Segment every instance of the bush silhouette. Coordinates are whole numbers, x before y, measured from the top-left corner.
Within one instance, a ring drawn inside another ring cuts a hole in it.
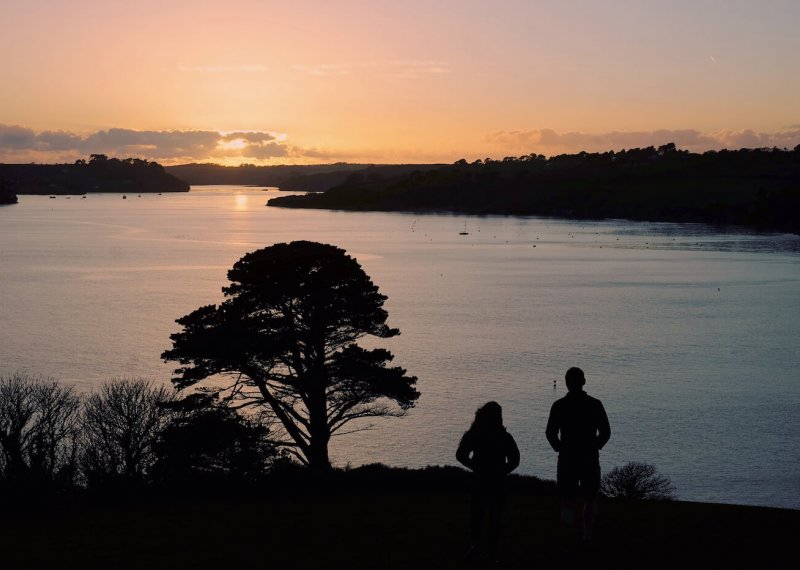
[[[672,500],[676,497],[675,488],[670,479],[659,474],[655,465],[633,461],[619,467],[615,467],[602,478],[601,485],[601,491],[605,496],[615,498],[663,500]]]

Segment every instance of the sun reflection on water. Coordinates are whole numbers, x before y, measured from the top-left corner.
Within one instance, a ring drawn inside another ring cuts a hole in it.
[[[243,210],[247,209],[249,196],[246,194],[234,194],[235,204],[235,208],[238,210]]]

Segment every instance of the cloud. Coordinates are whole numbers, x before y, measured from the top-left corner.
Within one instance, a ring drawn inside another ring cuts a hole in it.
[[[82,138],[67,131],[45,131],[36,136],[39,143],[40,150],[51,151],[61,151],[73,149],[82,144]]]
[[[112,128],[81,134],[60,130],[35,131],[25,126],[0,124],[0,162],[11,163],[40,162],[69,162],[96,153],[122,158],[134,157],[157,161],[166,165],[190,162],[217,162],[235,165],[242,162],[272,163],[366,162],[370,163],[433,162],[450,162],[461,156],[517,156],[534,152],[549,155],[586,151],[593,152],[660,145],[673,142],[680,148],[694,152],[725,148],[793,148],[800,143],[800,125],[793,125],[774,132],[759,132],[752,129],[726,130],[703,132],[696,129],[635,131],[611,131],[603,133],[588,133],[576,131],[559,132],[552,129],[506,130],[489,133],[479,148],[441,148],[434,150],[420,148],[329,148],[300,146],[289,143],[285,134],[271,131],[247,130],[224,131],[216,130],[140,130]]]
[[[10,149],[14,150],[21,149],[31,149],[35,147],[36,141],[36,135],[33,130],[16,125],[8,125],[0,124],[0,148]]]
[[[334,63],[307,65],[294,65],[293,69],[317,77],[352,75],[360,73],[369,73],[406,78],[415,78],[447,74],[451,72],[449,63],[441,60],[394,60],[396,61],[376,62]]]
[[[353,74],[360,66],[353,64],[318,64],[316,65],[294,65],[292,69],[314,76],[326,76],[349,75]]]
[[[195,65],[191,66],[183,65],[178,66],[178,71],[200,73],[223,73],[260,72],[268,70],[267,66],[259,64],[235,64],[233,65]]]
[[[198,161],[221,158],[235,158],[259,160],[291,156],[303,156],[303,149],[286,144],[284,135],[269,131],[169,130],[161,131],[112,128],[82,135],[64,131],[44,131],[37,133],[32,129],[17,125],[0,124],[0,161],[11,162],[75,160],[95,153],[121,157],[140,157],[167,163]]]
[[[425,76],[448,74],[450,73],[450,68],[448,62],[444,61],[427,60],[417,61],[419,60],[403,61],[396,61],[391,63],[394,71],[393,75],[397,77],[414,78]]]
[[[95,132],[83,139],[81,148],[93,153],[101,153],[119,155],[134,155],[157,159],[200,156],[207,156],[215,151],[221,138],[220,132],[214,131],[140,131],[128,129],[114,128]]]
[[[255,131],[234,131],[222,133],[224,141],[243,140],[252,143],[261,144],[267,141],[272,141],[277,139],[279,137],[275,133]]]
[[[286,145],[275,142],[270,142],[266,143],[250,144],[243,148],[241,156],[261,160],[285,157],[289,156],[290,148]]]
[[[535,152],[550,155],[583,151],[594,152],[651,146],[659,146],[673,141],[679,148],[696,152],[702,152],[708,150],[769,147],[792,148],[800,142],[800,127],[792,126],[779,131],[768,133],[758,133],[750,129],[703,132],[692,129],[673,130],[663,129],[647,131],[612,131],[604,133],[563,132],[559,133],[551,129],[508,130],[492,132],[485,137],[485,141],[499,150],[521,154]]]

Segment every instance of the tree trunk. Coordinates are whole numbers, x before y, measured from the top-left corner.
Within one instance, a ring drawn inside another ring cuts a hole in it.
[[[328,451],[328,446],[330,438],[330,432],[327,421],[326,374],[321,365],[315,372],[311,389],[309,395],[309,428],[310,442],[308,456],[310,470],[320,473],[328,471],[331,466]]]
[[[311,442],[308,459],[309,461],[309,467],[313,472],[322,473],[329,471],[331,467],[328,451],[328,445],[329,435],[325,434],[315,433],[312,429],[311,438]]]

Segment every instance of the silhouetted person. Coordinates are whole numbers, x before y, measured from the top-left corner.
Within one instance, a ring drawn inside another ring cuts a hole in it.
[[[520,460],[519,451],[515,441],[503,425],[502,408],[497,402],[491,401],[482,406],[476,411],[474,420],[471,426],[461,439],[456,455],[457,460],[474,473],[471,507],[470,534],[471,544],[467,553],[468,558],[478,553],[483,526],[486,525],[486,555],[492,559],[496,559],[501,518],[505,500],[505,477],[519,465]]]
[[[584,544],[591,543],[600,482],[599,451],[610,439],[610,428],[608,419],[602,403],[584,392],[585,376],[580,368],[573,367],[568,370],[565,376],[568,394],[552,404],[546,430],[546,437],[553,449],[559,453],[557,468],[557,483],[561,504],[561,517],[562,533],[566,533],[579,522]],[[581,520],[576,522],[576,512],[582,502]]]

